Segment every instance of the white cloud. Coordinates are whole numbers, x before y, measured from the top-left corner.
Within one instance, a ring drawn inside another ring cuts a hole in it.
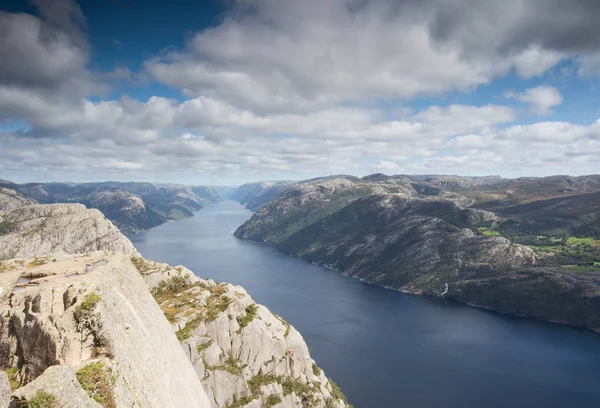
[[[560,92],[554,87],[546,85],[528,89],[521,93],[510,92],[505,95],[508,98],[514,98],[521,102],[528,104],[531,112],[537,115],[547,115],[551,113],[551,108],[558,106],[563,103],[563,98]]]
[[[593,41],[599,9],[590,4],[579,8],[557,0],[514,0],[481,2],[476,0],[328,0],[231,0],[232,9],[221,24],[192,34],[184,49],[148,59],[141,74],[121,65],[110,72],[93,74],[86,68],[92,61],[82,11],[71,1],[36,0],[41,7],[40,17],[0,12],[0,55],[7,56],[0,65],[0,176],[6,178],[153,179],[165,181],[204,180],[217,177],[243,181],[259,178],[299,178],[350,172],[501,174],[508,175],[593,172],[600,156],[600,124],[585,126],[562,122],[542,122],[524,126],[518,123],[518,110],[489,101],[480,106],[457,104],[426,106],[415,113],[409,102],[419,96],[442,96],[451,91],[467,92],[512,72],[525,79],[541,76],[566,59],[576,56],[580,75],[599,72]],[[127,96],[114,100],[92,100],[90,94],[106,91],[105,81],[133,80],[143,87],[146,75],[183,92],[187,99],[180,101],[156,95],[143,102]],[[515,92],[508,96],[523,102],[536,114],[546,115],[563,102],[559,90],[548,85]],[[31,127],[27,132],[2,126],[5,119]],[[579,5],[587,0],[572,0]]]

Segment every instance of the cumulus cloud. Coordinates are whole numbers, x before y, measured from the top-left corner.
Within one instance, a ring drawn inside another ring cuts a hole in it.
[[[562,104],[563,98],[560,92],[555,87],[544,85],[528,89],[522,93],[508,92],[505,96],[508,98],[513,98],[521,102],[528,104],[531,112],[537,115],[547,115],[551,113],[551,108]]]
[[[199,32],[189,41],[185,50],[170,53],[147,62],[146,68],[154,78],[191,96],[210,95],[226,100],[234,105],[262,113],[277,111],[302,111],[337,103],[377,98],[400,98],[404,99],[456,90],[467,91],[514,70],[524,79],[541,75],[566,58],[577,57],[591,67],[590,56],[600,48],[595,40],[600,33],[596,22],[600,16],[599,3],[588,0],[576,0],[572,2],[536,0],[479,1],[473,0],[376,0],[358,2],[354,0],[306,1],[239,0],[232,2],[233,10],[221,25]]]
[[[161,53],[145,62],[141,74],[121,65],[111,72],[93,74],[87,68],[93,57],[81,9],[72,1],[35,0],[41,16],[0,12],[0,55],[5,56],[0,63],[0,173],[4,178],[53,179],[78,178],[82,180],[114,178],[196,182],[217,177],[239,182],[262,178],[302,178],[334,173],[437,173],[537,175],[560,172],[587,173],[598,164],[600,153],[600,125],[549,121],[526,125],[518,124],[518,110],[497,103],[432,105],[412,111],[410,101],[419,96],[442,96],[452,91],[467,92],[513,72],[524,80],[540,76],[570,58],[581,75],[599,73],[600,4],[591,0],[495,0],[491,1],[465,0],[230,0],[231,7],[220,24],[192,33],[183,49]],[[146,76],[183,92],[183,101],[156,95],[144,101],[127,96],[109,100],[89,98],[106,90],[105,82],[138,79]],[[505,95],[526,104],[534,114],[547,115],[563,102],[559,90],[546,85]]]

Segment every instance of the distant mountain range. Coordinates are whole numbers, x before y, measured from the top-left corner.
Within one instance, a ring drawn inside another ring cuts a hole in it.
[[[189,186],[177,184],[157,184],[141,182],[108,182],[75,184],[71,183],[34,183],[18,184],[7,181],[0,181],[0,187],[15,190],[25,197],[31,199],[40,204],[63,203],[80,203],[99,210],[108,218],[124,233],[129,235],[155,227],[165,222],[193,216],[193,212],[199,210],[208,202],[218,202],[223,199],[215,188],[200,186]]]

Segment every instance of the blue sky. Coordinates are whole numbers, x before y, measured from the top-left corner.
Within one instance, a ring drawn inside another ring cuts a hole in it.
[[[132,1],[10,0],[2,3],[0,53],[5,57],[0,64],[0,177],[17,181],[51,181],[138,180],[231,185],[261,179],[298,179],[336,173],[363,175],[375,172],[476,175],[497,174],[507,177],[599,173],[600,148],[600,32],[596,23],[600,10],[593,2],[578,0],[570,6],[557,0],[493,0],[483,3],[472,0],[367,0],[358,5],[352,0],[314,0]]]

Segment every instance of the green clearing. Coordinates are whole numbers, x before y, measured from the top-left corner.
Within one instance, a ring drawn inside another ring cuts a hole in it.
[[[580,238],[571,236],[566,240],[567,245],[585,245],[596,246],[600,246],[600,241],[590,237],[582,238]]]

